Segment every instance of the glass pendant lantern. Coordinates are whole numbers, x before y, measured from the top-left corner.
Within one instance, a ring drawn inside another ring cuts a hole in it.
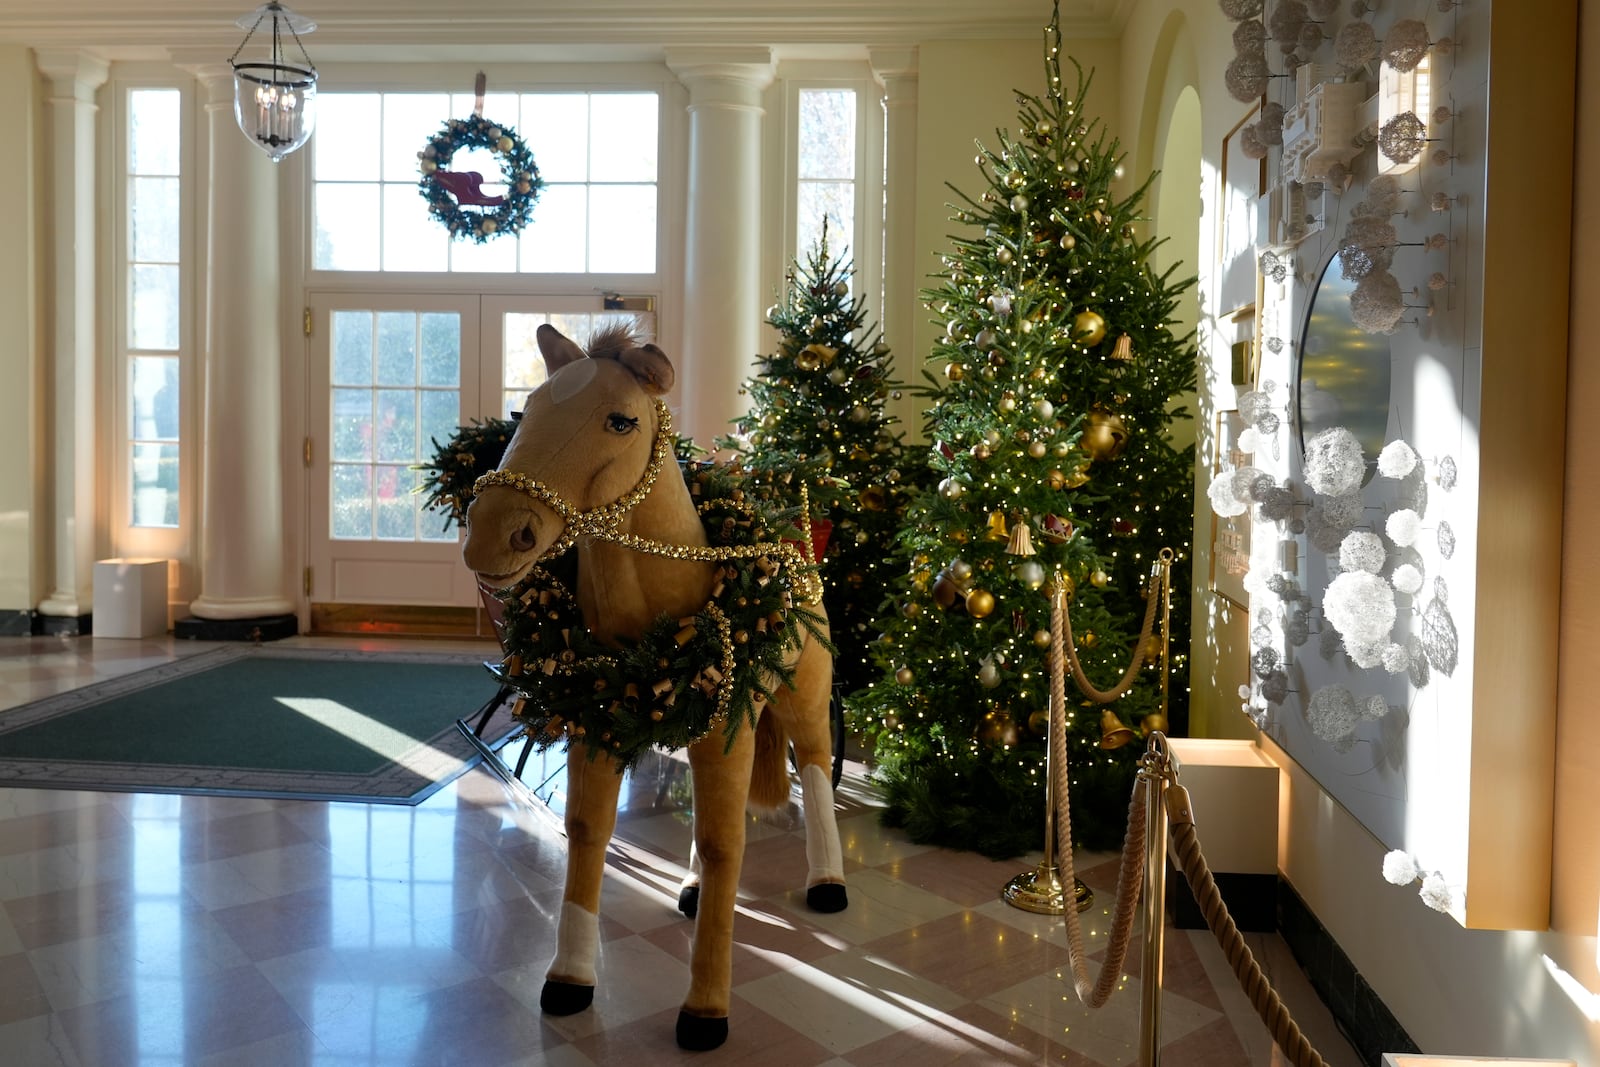
[[[275,162],[304,145],[314,131],[317,73],[299,37],[316,29],[316,23],[293,12],[276,0],[272,0],[236,21],[249,32],[229,61],[234,73],[234,111],[239,128]],[[257,29],[270,21],[271,57],[241,62],[240,58]],[[285,30],[300,52],[300,63],[291,63],[284,53]]]

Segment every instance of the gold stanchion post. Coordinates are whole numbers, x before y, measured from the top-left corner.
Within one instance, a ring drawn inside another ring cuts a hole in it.
[[[1144,879],[1143,942],[1141,978],[1140,1040],[1139,1067],[1158,1067],[1160,1060],[1161,1007],[1164,959],[1164,911],[1168,822],[1165,793],[1176,763],[1163,732],[1151,730],[1146,753],[1140,760],[1139,776],[1146,782],[1146,849]],[[1161,721],[1167,722],[1169,696],[1170,652],[1170,571],[1174,553],[1163,548],[1157,566],[1161,575]]]

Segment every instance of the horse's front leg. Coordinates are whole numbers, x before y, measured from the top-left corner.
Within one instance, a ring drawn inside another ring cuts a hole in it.
[[[727,1039],[731,989],[733,923],[746,835],[746,808],[754,749],[754,728],[742,727],[731,751],[724,755],[725,738],[719,730],[688,749],[693,779],[694,824],[694,850],[700,866],[700,887],[691,959],[691,983],[677,1023],[677,1042],[684,1049],[705,1050],[720,1046]]]
[[[618,799],[622,777],[611,759],[603,754],[590,758],[590,750],[579,741],[569,745],[567,765],[568,791],[565,818],[568,852],[563,902],[558,928],[556,953],[548,969],[540,1000],[542,1010],[553,1015],[570,1015],[590,1007],[594,994],[598,948],[598,915],[606,850],[615,827]]]

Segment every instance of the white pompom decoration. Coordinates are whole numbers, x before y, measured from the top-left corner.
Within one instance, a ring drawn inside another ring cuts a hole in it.
[[[1381,476],[1394,479],[1400,479],[1409,475],[1417,465],[1418,459],[1417,453],[1403,440],[1395,440],[1387,444],[1381,451],[1378,458],[1378,471]]]
[[[1339,554],[1339,565],[1346,571],[1363,571],[1373,574],[1379,573],[1385,565],[1387,554],[1383,541],[1378,535],[1367,531],[1351,531],[1341,542]]]
[[[1384,718],[1389,712],[1389,706],[1385,698],[1380,695],[1373,695],[1366,698],[1362,706],[1361,713],[1363,718],[1370,721],[1374,721]]]
[[[1385,880],[1395,885],[1404,886],[1416,881],[1422,875],[1414,858],[1404,851],[1396,849],[1386,854],[1383,860],[1382,870]]]
[[[1354,734],[1359,718],[1354,698],[1345,687],[1335,685],[1324,687],[1312,695],[1306,710],[1306,718],[1314,734],[1325,741],[1335,743],[1349,739]]]
[[[1396,590],[1407,595],[1414,596],[1422,587],[1424,579],[1420,570],[1414,565],[1407,563],[1396,567],[1392,576],[1392,582]]]
[[[1385,529],[1390,539],[1399,547],[1409,547],[1416,541],[1420,524],[1420,517],[1417,512],[1411,509],[1401,509],[1391,514],[1387,519]]]
[[[1361,669],[1371,669],[1382,665],[1385,646],[1378,643],[1367,645],[1355,645],[1347,648],[1347,653],[1354,665]]]
[[[1243,514],[1248,508],[1248,503],[1239,499],[1235,494],[1232,472],[1225,472],[1212,480],[1206,492],[1214,514],[1223,517],[1233,517]]]
[[[1305,446],[1304,472],[1307,482],[1316,493],[1332,496],[1342,496],[1359,489],[1365,470],[1365,463],[1360,443],[1351,431],[1343,427],[1333,427],[1316,434]]]
[[[1253,454],[1260,448],[1261,438],[1259,431],[1254,427],[1247,427],[1239,433],[1237,440],[1237,446],[1240,451],[1247,454]]]
[[[1383,653],[1382,662],[1384,669],[1391,674],[1404,674],[1410,669],[1411,659],[1409,652],[1403,645],[1393,643],[1388,646]]]
[[[1347,646],[1387,645],[1396,616],[1393,587],[1382,578],[1364,571],[1349,571],[1339,575],[1329,584],[1324,599],[1324,613],[1330,623],[1344,639]]]
[[[1447,912],[1451,909],[1453,901],[1452,895],[1442,876],[1437,873],[1426,875],[1418,894],[1425,905],[1438,912]]]

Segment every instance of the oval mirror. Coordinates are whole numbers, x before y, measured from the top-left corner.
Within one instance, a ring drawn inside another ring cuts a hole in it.
[[[1388,335],[1364,333],[1354,322],[1349,301],[1357,283],[1342,276],[1337,255],[1325,267],[1313,295],[1298,347],[1294,405],[1302,458],[1306,441],[1325,429],[1343,425],[1359,440],[1368,464],[1368,481],[1374,473],[1377,455],[1385,445],[1390,403],[1391,378],[1390,341]]]

